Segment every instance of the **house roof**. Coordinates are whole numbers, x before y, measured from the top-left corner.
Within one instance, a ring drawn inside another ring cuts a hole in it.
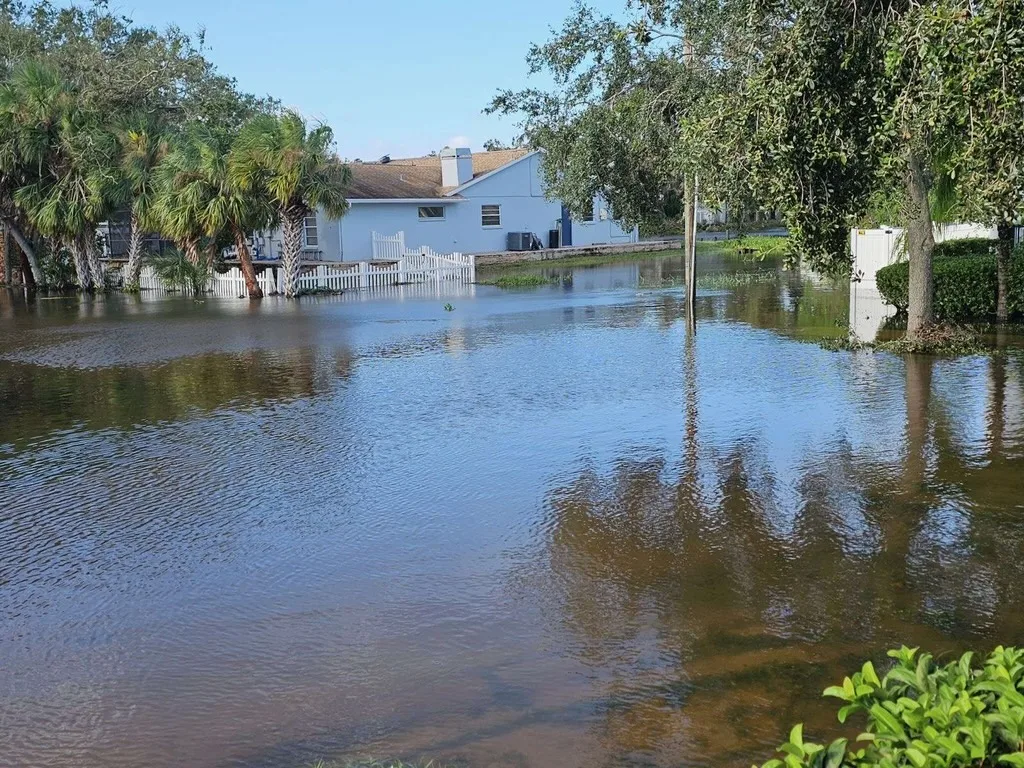
[[[441,161],[439,155],[415,158],[393,159],[386,163],[351,163],[352,179],[348,193],[349,199],[359,200],[440,198],[454,188],[442,186]],[[475,179],[520,159],[530,153],[530,149],[511,149],[472,153],[473,175]]]

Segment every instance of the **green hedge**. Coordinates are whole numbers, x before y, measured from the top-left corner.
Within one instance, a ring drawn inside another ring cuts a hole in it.
[[[881,677],[869,660],[860,671],[844,679],[842,685],[829,687],[824,694],[844,702],[837,715],[842,724],[852,716],[866,725],[852,748],[847,738],[836,739],[827,746],[804,740],[801,724],[793,727],[788,741],[779,748],[781,756],[764,763],[763,768],[1024,768],[1024,650],[998,647],[979,664],[970,652],[945,664],[938,664],[930,654],[917,654],[917,649],[903,648],[888,652],[894,663]]]
[[[995,315],[997,290],[996,259],[993,249],[995,241],[970,239],[945,242],[936,246],[933,273],[935,318],[939,321],[956,322],[988,318]],[[909,265],[905,261],[882,268],[876,275],[876,282],[879,292],[886,301],[902,311],[906,311],[908,300]],[[1011,316],[1024,315],[1024,252],[1019,246],[1012,255],[1009,280],[1008,309]]]

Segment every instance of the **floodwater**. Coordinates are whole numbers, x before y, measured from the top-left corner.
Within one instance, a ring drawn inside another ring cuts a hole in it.
[[[942,652],[1024,642],[1024,353],[1013,337],[1001,357],[941,359],[824,351],[812,341],[849,324],[850,290],[767,265],[743,266],[739,278],[723,263],[701,281],[697,338],[687,340],[681,288],[654,288],[678,277],[678,260],[651,260],[550,272],[559,283],[519,293],[482,286],[281,302],[101,299],[22,300],[0,293],[0,764],[6,767],[151,768],[306,765],[316,760],[397,756],[478,766],[745,766],[765,759],[797,720],[821,740],[840,729],[820,690],[902,642]]]

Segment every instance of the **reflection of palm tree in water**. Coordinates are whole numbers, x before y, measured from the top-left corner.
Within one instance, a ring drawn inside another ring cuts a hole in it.
[[[1024,534],[1020,528],[999,531],[1004,547],[981,553],[972,545],[944,550],[941,559],[913,546],[930,512],[958,495],[956,474],[929,460],[930,450],[953,451],[950,441],[930,442],[936,420],[931,414],[933,362],[925,357],[906,359],[906,455],[892,462],[859,456],[846,444],[816,448],[795,467],[773,465],[770,445],[750,434],[724,445],[700,444],[696,340],[690,338],[684,350],[684,443],[678,471],[661,456],[631,456],[618,461],[608,474],[590,468],[549,495],[550,531],[543,571],[552,579],[545,589],[553,621],[570,637],[568,650],[596,679],[601,741],[616,756],[668,762],[698,760],[721,764],[753,759],[770,750],[787,724],[806,719],[811,730],[832,728],[833,715],[818,702],[817,690],[845,674],[862,657],[876,657],[888,646],[903,642],[941,649],[954,645],[951,638],[983,631],[986,638],[1019,637],[1024,621],[1012,607],[1022,598],[1016,575]],[[972,543],[994,535],[986,519],[971,520]],[[981,579],[992,601],[983,605],[974,599]],[[929,479],[929,465],[943,476]],[[893,480],[904,478],[894,493]]]

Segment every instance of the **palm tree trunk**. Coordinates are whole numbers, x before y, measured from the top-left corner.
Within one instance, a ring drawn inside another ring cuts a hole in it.
[[[295,298],[298,288],[298,282],[301,266],[300,257],[302,232],[306,211],[298,206],[286,209],[282,218],[283,250],[282,266],[284,286],[284,294],[286,298]]]
[[[15,222],[10,218],[4,217],[2,221],[7,231],[9,231],[21,250],[23,255],[23,259],[28,262],[29,272],[33,279],[34,284],[39,285],[44,285],[45,281],[35,249],[22,232]],[[26,284],[30,281],[25,277]]]
[[[35,290],[39,284],[36,279],[27,256],[24,252],[21,252],[21,269],[25,286],[28,290]]]
[[[92,277],[93,284],[96,289],[103,290],[105,286],[105,269],[100,259],[100,253],[96,246],[96,238],[95,231],[90,228],[85,234],[83,238],[83,244],[86,258],[88,262],[88,267]]]
[[[65,243],[65,247],[72,256],[79,288],[82,292],[91,292],[94,287],[92,276],[90,270],[86,253],[86,247],[82,237],[71,238]]]
[[[1010,262],[1014,236],[1014,228],[1011,224],[1002,223],[997,226],[998,237],[996,254],[997,276],[997,293],[996,314],[998,322],[1005,323],[1008,318],[1008,283]]]
[[[128,257],[127,263],[124,269],[124,291],[134,293],[140,291],[140,275],[142,266],[143,248],[143,240],[144,234],[141,230],[137,216],[133,213],[131,217],[130,225],[131,229],[129,240]]]
[[[241,270],[244,277],[248,294],[250,299],[263,299],[263,292],[257,280],[255,271],[245,234],[240,228],[234,227],[233,232]]]
[[[928,196],[929,192],[923,164],[919,156],[912,152],[908,158],[907,188],[911,209],[906,235],[909,259],[908,320],[907,338],[920,340],[933,321],[933,269],[932,258],[934,247],[934,236]]]
[[[3,226],[2,233],[0,237],[0,263],[2,261],[3,275],[3,285],[11,285],[12,273],[10,257],[9,241],[9,237],[6,226]]]
[[[181,243],[184,252],[187,258],[193,265],[198,266],[200,262],[200,252],[198,240],[192,239],[188,239]]]

